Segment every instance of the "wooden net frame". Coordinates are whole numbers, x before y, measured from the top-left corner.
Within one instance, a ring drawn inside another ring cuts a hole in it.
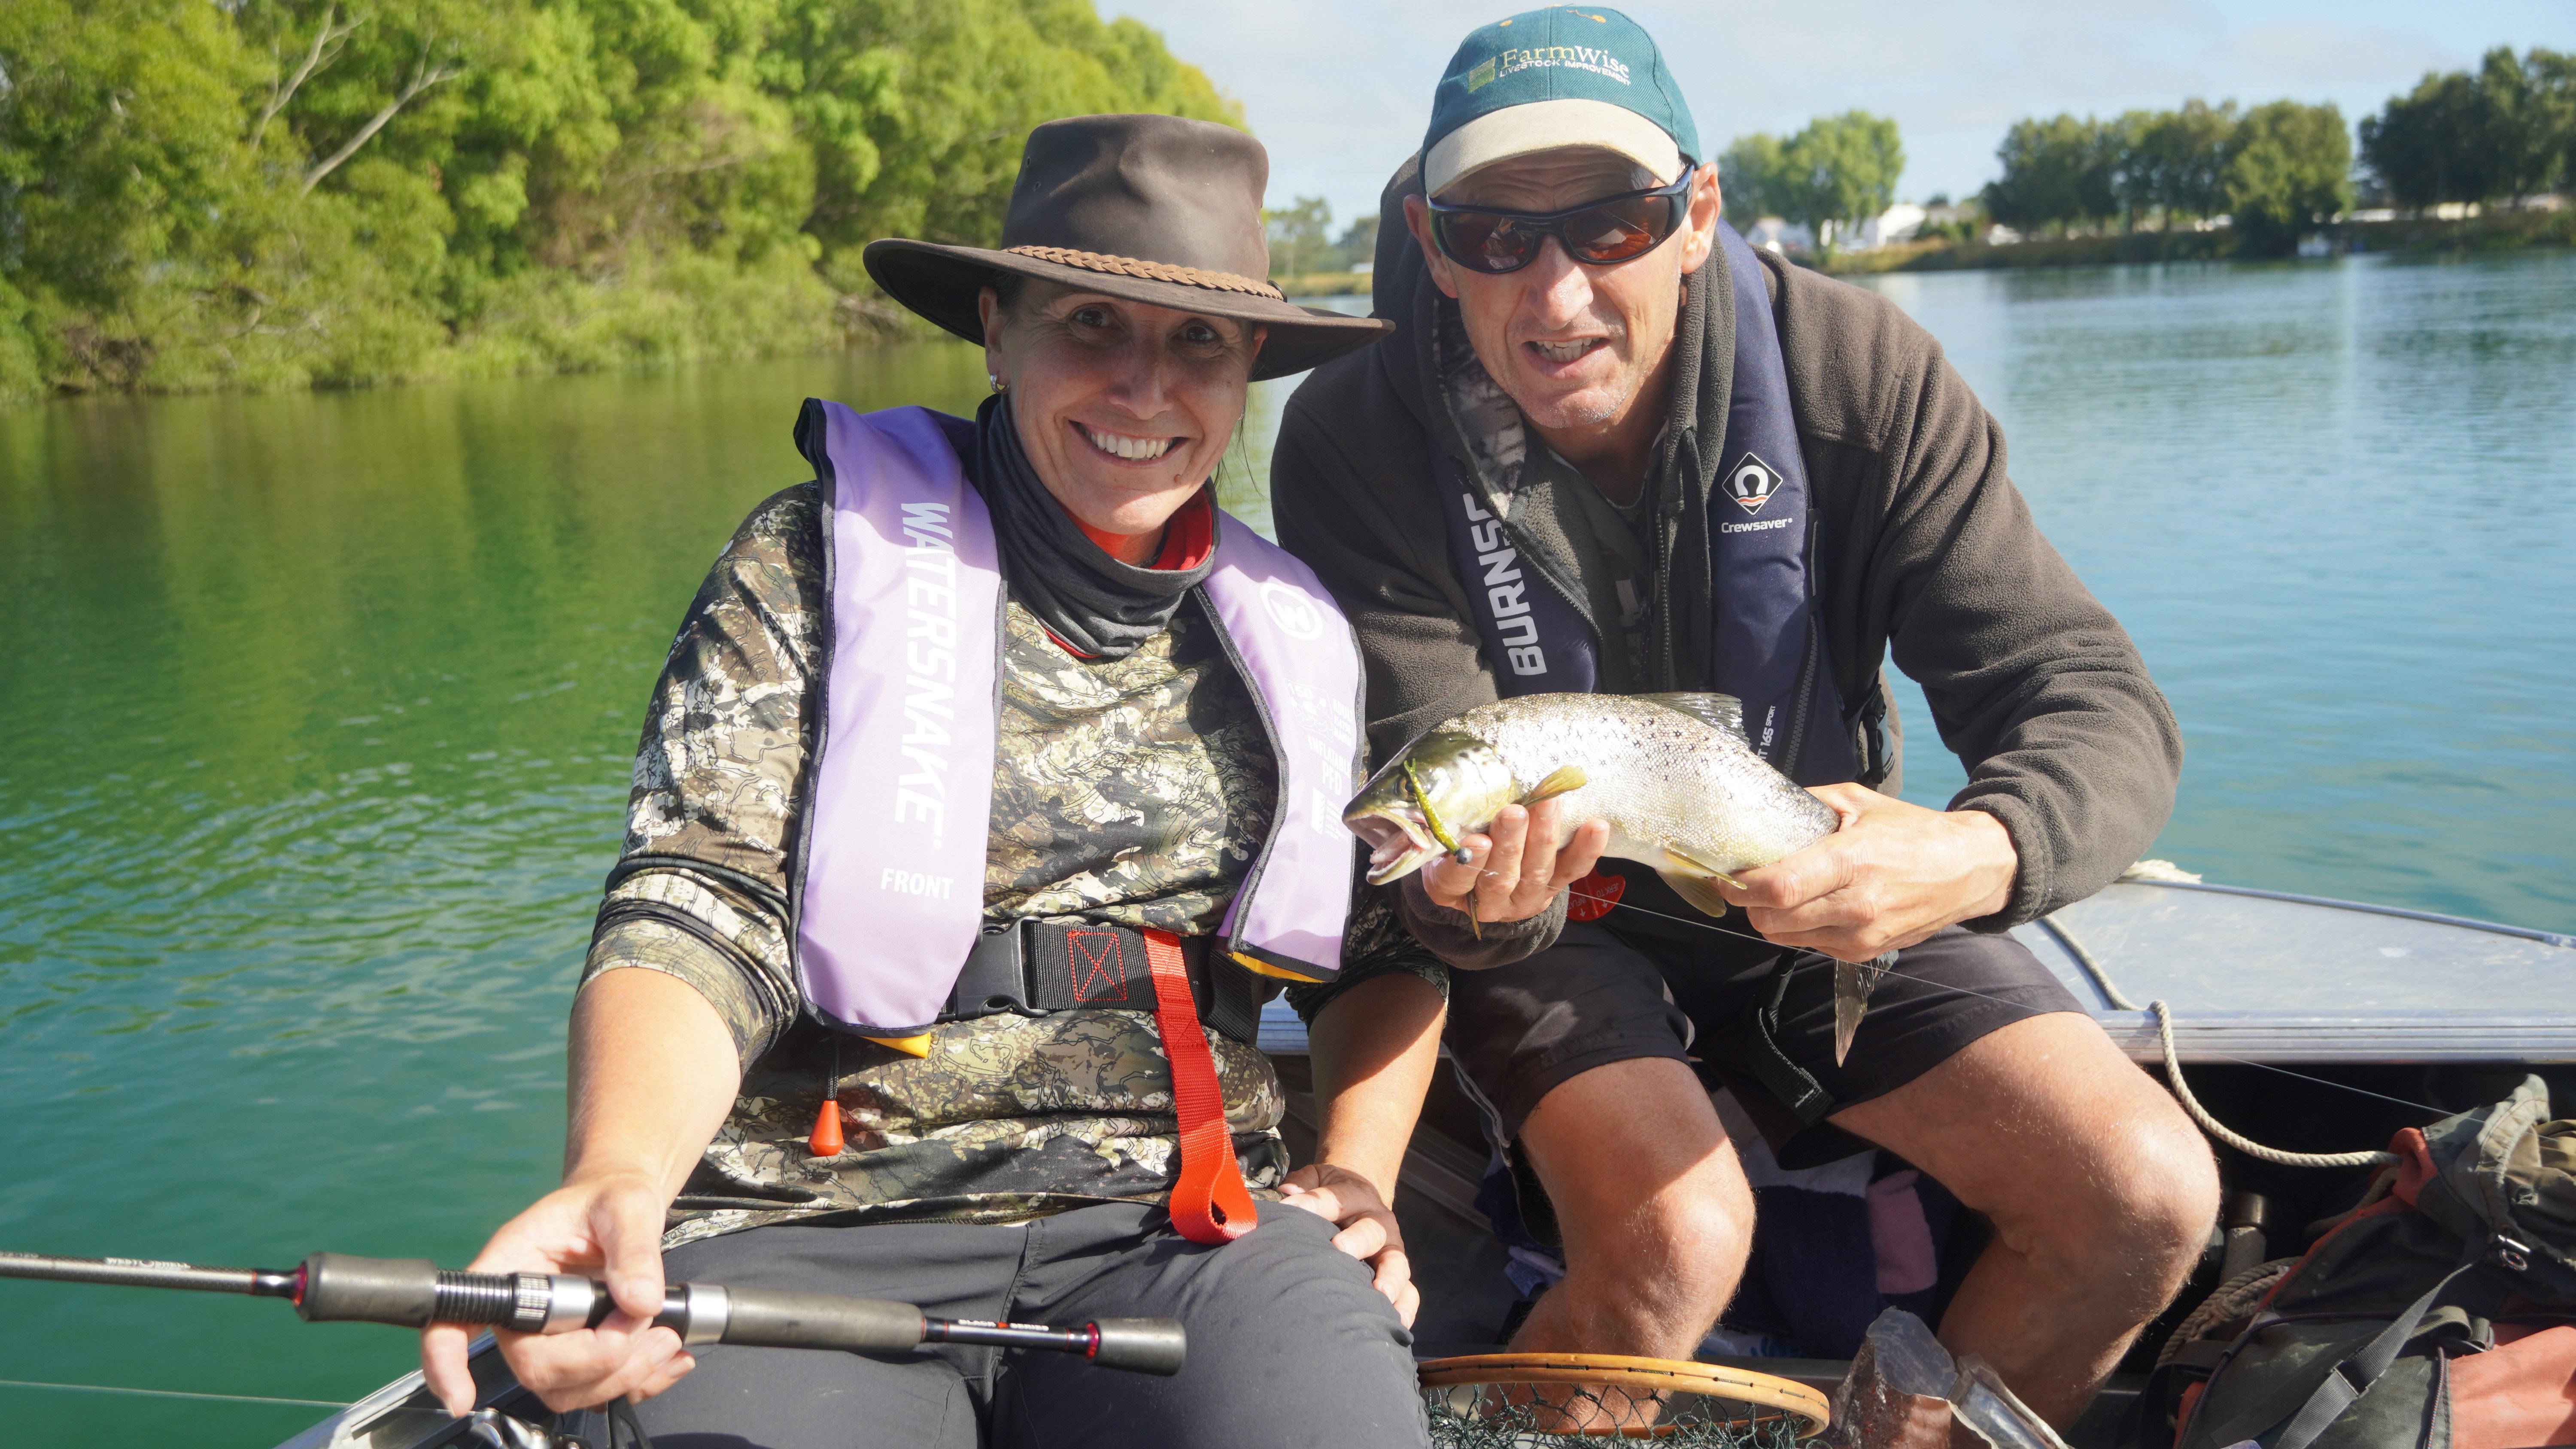
[[[1827,1398],[1815,1389],[1770,1374],[1690,1362],[1611,1355],[1510,1353],[1429,1360],[1417,1366],[1434,1449],[1507,1449],[1565,1438],[1654,1440],[1683,1449],[1786,1449],[1823,1431],[1830,1417]]]

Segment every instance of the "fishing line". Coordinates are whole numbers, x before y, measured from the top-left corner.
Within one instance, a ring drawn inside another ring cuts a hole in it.
[[[2211,1052],[2211,1061],[2251,1067],[2429,1113],[2437,1117],[2451,1115],[2443,1109],[2265,1063]],[[1783,950],[1797,951],[1805,948],[1788,947],[1756,934],[1734,930],[1705,921],[1679,917],[1620,901],[1613,901],[1612,908],[1669,920]],[[1963,994],[2018,1007],[2024,1003],[1906,972],[1900,967],[1891,969],[1893,973]],[[1498,876],[1500,872],[1484,871],[1481,875]]]
[[[167,1398],[346,1409],[351,1406],[348,1402],[149,1389],[121,1386],[106,1386],[0,1379],[0,1387],[59,1390]]]

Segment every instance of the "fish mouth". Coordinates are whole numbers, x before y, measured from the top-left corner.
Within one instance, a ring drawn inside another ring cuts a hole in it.
[[[1381,885],[1400,879],[1449,851],[1430,837],[1426,829],[1410,819],[1377,811],[1346,816],[1343,823],[1370,846],[1368,884]]]

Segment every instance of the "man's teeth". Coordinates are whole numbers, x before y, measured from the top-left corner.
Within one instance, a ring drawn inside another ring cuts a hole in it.
[[[1085,426],[1083,430],[1090,441],[1099,449],[1112,455],[1135,460],[1152,460],[1160,457],[1169,450],[1176,440],[1171,438],[1136,438],[1094,430]]]
[[[1579,339],[1574,341],[1560,342],[1533,341],[1530,345],[1546,360],[1557,363],[1563,363],[1575,360],[1590,350],[1597,339]]]

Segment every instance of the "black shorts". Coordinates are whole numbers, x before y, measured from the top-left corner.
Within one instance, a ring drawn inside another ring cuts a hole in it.
[[[1747,930],[1739,914],[1721,922],[1697,915],[1667,891],[1632,880],[1628,893],[1658,915],[1622,907],[1598,923],[1568,923],[1557,945],[1511,967],[1454,972],[1445,1041],[1509,1140],[1547,1091],[1585,1071],[1621,1060],[1662,1057],[1690,1064],[1710,1088],[1726,1087],[1744,1107],[1785,1167],[1810,1165],[1860,1150],[1860,1142],[1826,1124],[1805,1121],[1782,1094],[1779,1070],[1760,1061],[1744,1027],[1766,1006],[1779,1002],[1771,1042],[1840,1107],[1873,1099],[1910,1082],[1990,1031],[2031,1016],[2083,1009],[2066,987],[2026,949],[2008,937],[1949,928],[1900,954],[1897,966],[1873,991],[1846,1065],[1833,1063],[1832,962],[1719,932]]]

